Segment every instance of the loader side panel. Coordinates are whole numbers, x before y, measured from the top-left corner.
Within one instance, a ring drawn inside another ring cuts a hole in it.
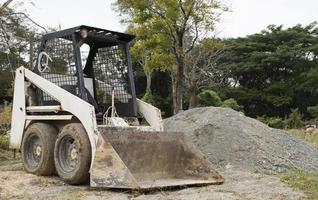
[[[25,101],[25,86],[24,73],[24,69],[25,68],[21,67],[16,70],[16,73],[14,85],[14,90],[13,103],[11,125],[10,144],[10,148],[15,149],[19,149],[21,145],[25,123],[26,116]]]

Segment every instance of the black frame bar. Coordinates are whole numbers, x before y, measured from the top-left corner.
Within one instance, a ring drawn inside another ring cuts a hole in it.
[[[84,73],[95,80],[95,76],[93,68],[93,61],[99,48],[112,46],[119,45],[123,46],[124,53],[127,59],[127,74],[129,79],[130,89],[132,100],[132,108],[133,116],[137,116],[136,92],[135,89],[134,78],[131,60],[130,50],[129,52],[130,43],[134,38],[135,36],[123,33],[92,27],[83,25],[47,34],[43,36],[40,47],[38,53],[45,50],[46,46],[46,42],[51,39],[60,38],[70,40],[70,37],[73,45],[73,54],[77,71],[76,75],[78,80],[77,85],[79,89],[78,93],[80,97],[88,103],[88,98],[86,92],[84,78]],[[89,54],[86,63],[85,68],[83,69],[80,51],[79,46],[83,43],[87,43],[90,47]],[[86,38],[80,38],[80,30],[86,29],[90,35]],[[36,65],[33,71],[40,75],[40,72],[37,70],[38,60],[37,58]],[[95,81],[93,81],[94,93],[96,98],[96,86]],[[93,41],[94,38],[99,40],[97,43]],[[104,42],[99,43],[100,38]],[[89,40],[91,36],[91,40]]]

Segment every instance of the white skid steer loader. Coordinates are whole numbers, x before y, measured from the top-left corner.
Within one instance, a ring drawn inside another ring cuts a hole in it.
[[[87,26],[79,26],[73,28],[44,35],[41,42],[36,63],[32,71],[23,67],[17,68],[15,80],[10,148],[21,150],[24,167],[27,172],[39,175],[50,175],[57,173],[61,179],[70,184],[80,184],[89,180],[92,187],[139,189],[161,188],[174,186],[219,184],[224,181],[206,157],[190,143],[186,141],[183,133],[164,132],[160,110],[151,105],[136,98],[134,82],[129,50],[129,44],[135,36]]]

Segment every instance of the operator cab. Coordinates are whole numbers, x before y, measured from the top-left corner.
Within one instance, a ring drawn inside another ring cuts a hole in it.
[[[82,25],[80,26],[44,35],[41,42],[35,67],[33,71],[41,76],[66,90],[93,105],[95,108],[97,118],[101,117],[112,105],[112,99],[114,102],[116,110],[119,116],[124,117],[136,117],[137,113],[135,88],[129,50],[129,44],[134,38],[134,36],[122,33]],[[54,99],[44,92],[39,90],[37,92],[39,105],[54,105],[58,104]]]

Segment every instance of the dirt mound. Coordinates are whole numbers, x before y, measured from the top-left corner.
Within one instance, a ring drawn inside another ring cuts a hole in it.
[[[241,167],[246,169],[264,171],[275,173],[284,171],[290,168],[296,168],[314,171],[318,171],[318,149],[300,139],[294,137],[282,130],[274,129],[254,119],[245,116],[241,113],[227,108],[206,107],[204,108],[197,108],[186,111],[172,117],[164,120],[165,131],[173,131],[184,132],[187,138],[191,140],[211,161],[215,165],[222,167],[229,166]]]

